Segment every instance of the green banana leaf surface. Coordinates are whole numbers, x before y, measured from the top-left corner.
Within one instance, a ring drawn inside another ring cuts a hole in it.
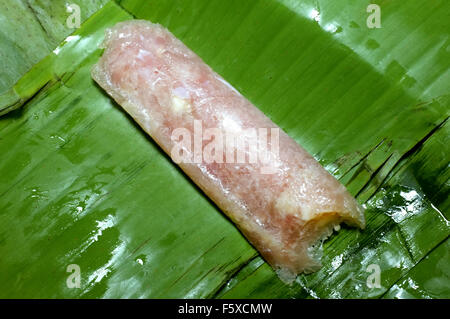
[[[148,0],[98,1],[0,0],[0,114],[0,185],[0,298],[450,298],[450,178],[449,161],[450,127],[450,2],[443,0],[422,1],[378,0]],[[344,226],[323,244],[322,269],[316,273],[299,275],[291,286],[281,282],[271,268],[230,221],[90,77],[90,68],[103,53],[99,47],[107,27],[128,19],[146,19],[165,26],[308,151],[366,207],[367,228],[362,231]],[[75,12],[67,9],[73,3],[80,8],[80,27],[71,28],[67,23]],[[379,9],[379,25],[373,26],[374,15],[373,4]],[[77,271],[79,284],[72,280]]]

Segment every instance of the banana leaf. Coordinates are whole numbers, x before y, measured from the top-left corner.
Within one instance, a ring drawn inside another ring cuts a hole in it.
[[[0,110],[7,114],[0,118],[0,292],[2,298],[307,298],[450,298],[449,183],[450,38],[448,20],[450,5],[447,1],[265,0],[122,0],[96,3],[79,1],[84,23],[64,40],[71,30],[60,26],[68,16],[64,1],[54,1],[2,2],[1,27],[8,32],[1,33],[2,76],[0,86]],[[98,46],[107,27],[132,18],[147,19],[167,27],[300,144],[349,189],[366,208],[367,228],[362,231],[345,227],[324,243],[323,268],[316,273],[299,276],[292,285],[284,284],[234,226],[133,121],[90,79],[90,69],[102,53]],[[381,28],[369,28],[367,6],[374,2],[381,10]],[[17,29],[22,22],[13,20],[23,14],[47,31],[38,31],[32,26]],[[79,266],[80,286],[70,286],[71,264]],[[380,269],[378,285],[369,285],[374,264]]]
[[[22,76],[35,64],[47,55],[67,36],[74,31],[75,26],[72,22],[71,15],[79,8],[79,23],[86,20],[93,13],[103,6],[108,0],[91,1],[87,0],[75,0],[68,3],[59,2],[56,6],[55,1],[47,0],[22,0],[18,1],[2,0],[0,4],[0,22],[2,27],[0,31],[1,55],[0,63],[2,71],[0,75],[0,115],[21,106],[24,102],[13,88],[14,83]]]

